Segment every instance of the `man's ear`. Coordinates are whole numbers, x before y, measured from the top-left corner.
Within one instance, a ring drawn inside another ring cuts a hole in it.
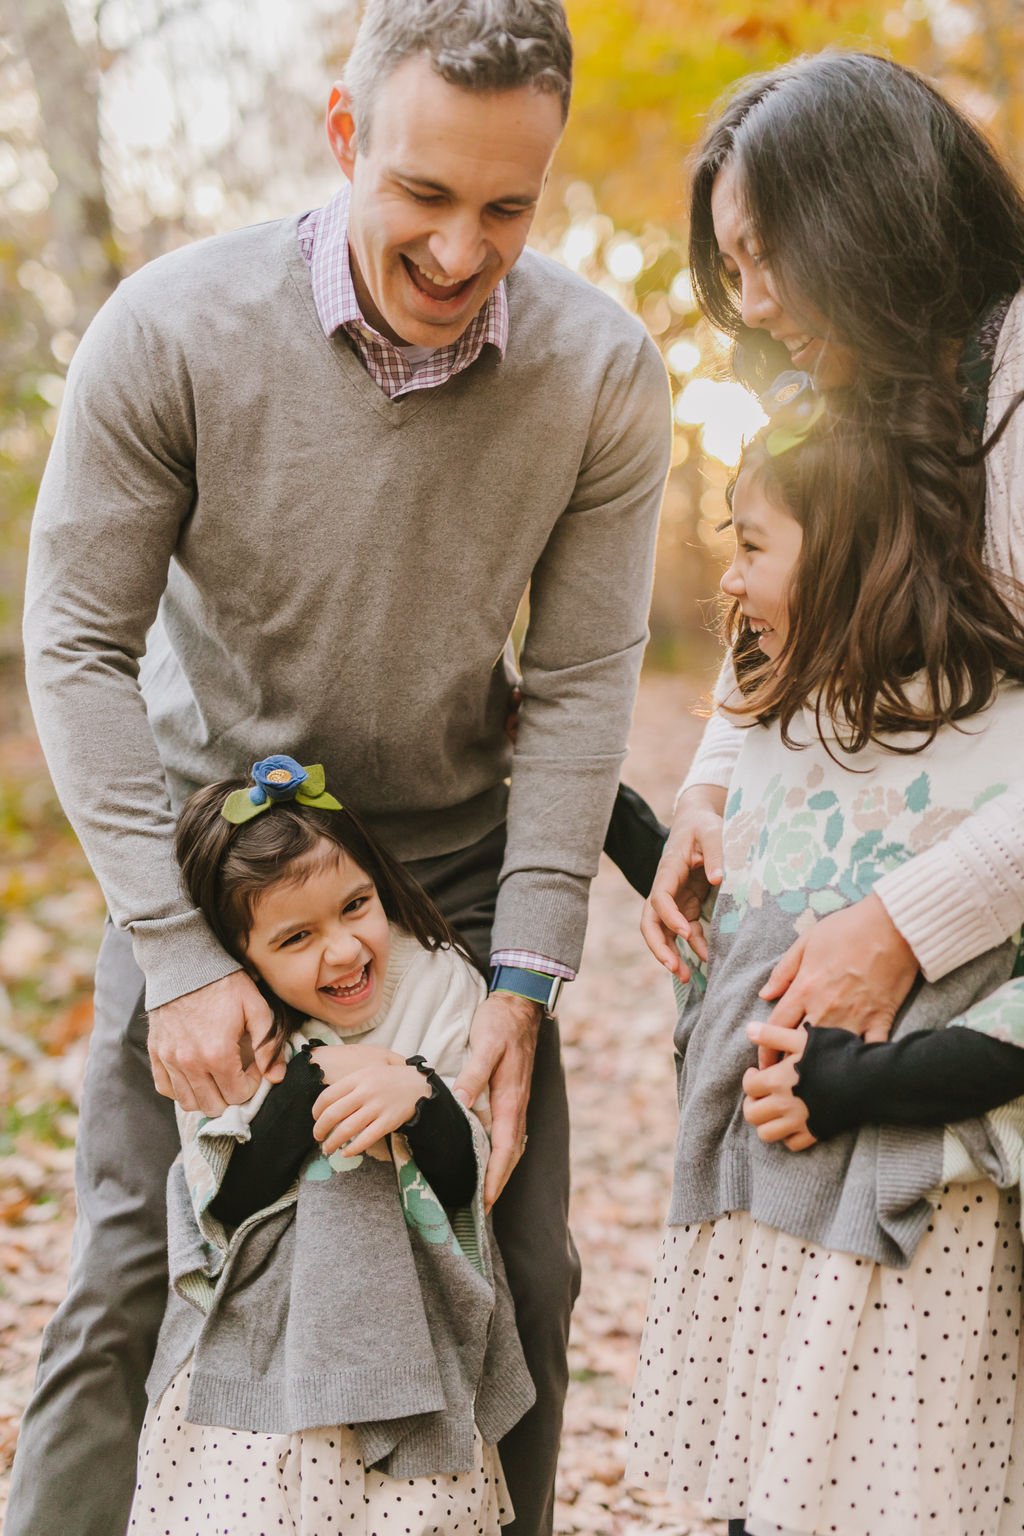
[[[350,91],[342,82],[336,82],[331,90],[326,120],[327,136],[333,154],[345,176],[352,180],[357,152],[355,121]]]

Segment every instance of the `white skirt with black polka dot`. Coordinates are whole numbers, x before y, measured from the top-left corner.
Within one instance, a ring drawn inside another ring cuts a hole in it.
[[[1022,1254],[1018,1196],[981,1182],[946,1186],[909,1269],[898,1271],[855,1256],[819,1249],[734,1212],[711,1223],[666,1229],[653,1281],[628,1427],[627,1482],[661,1488],[721,1519],[745,1517],[750,1536],[1020,1536],[1024,1529],[1024,1400],[1015,1414],[1021,1337]]]
[[[140,1441],[138,1482],[129,1523],[130,1536],[319,1536],[435,1536],[439,1531],[456,1536],[495,1536],[513,1517],[497,1451],[478,1439],[478,1464],[472,1472],[407,1480],[391,1479],[363,1465],[356,1436],[347,1425],[288,1435],[272,1435],[197,1426],[185,1421],[190,1367],[184,1367],[147,1415]]]

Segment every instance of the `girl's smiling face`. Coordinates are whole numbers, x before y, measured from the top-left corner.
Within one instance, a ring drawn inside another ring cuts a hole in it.
[[[363,1029],[378,1010],[390,949],[390,927],[373,881],[342,849],[324,840],[315,851],[289,869],[289,878],[270,885],[256,900],[245,955],[262,979],[282,1001],[306,1016],[320,1019],[342,1034]]]
[[[789,630],[788,599],[802,544],[802,529],[798,521],[775,505],[765,494],[761,478],[754,470],[741,471],[733,490],[732,521],[736,542],[733,560],[721,579],[721,591],[738,602],[748,626],[758,634],[759,647],[769,658],[776,659],[782,651]]]

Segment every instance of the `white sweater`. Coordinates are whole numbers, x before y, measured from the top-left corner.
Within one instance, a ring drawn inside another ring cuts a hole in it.
[[[1007,790],[963,823],[947,839],[882,877],[875,888],[895,924],[913,950],[926,980],[935,981],[1003,941],[1024,923],[1024,778],[1018,776]],[[992,569],[1024,583],[1024,406],[1020,408],[986,461],[987,482],[985,556]],[[999,338],[987,409],[986,434],[991,433],[1015,394],[1024,387],[1024,289],[1012,302]],[[682,789],[701,783],[728,787],[745,732],[718,711],[711,717]],[[735,681],[728,659],[715,692],[718,699],[727,696]]]

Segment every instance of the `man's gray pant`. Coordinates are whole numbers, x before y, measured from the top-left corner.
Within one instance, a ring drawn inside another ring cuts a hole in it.
[[[172,1104],[154,1092],[147,1054],[142,975],[134,964],[129,936],[107,926],[97,964],[95,1014],[78,1134],[76,1176],[78,1209],[68,1294],[45,1332],[34,1394],[22,1424],[4,1536],[121,1536],[126,1527],[135,1478],[136,1443],[145,1407],[144,1385],[166,1299],[164,1178],[179,1147]],[[524,1349],[537,1390],[537,1404],[500,1447],[516,1515],[511,1536],[545,1536],[552,1531],[555,1469],[567,1378],[566,1351],[571,1310],[579,1287],[579,1262],[568,1231],[568,1112],[556,1023],[547,1019],[541,1028],[528,1119],[529,1147],[496,1206],[493,1219],[515,1302]],[[500,829],[468,850],[409,865],[474,952],[486,958],[505,832]]]

